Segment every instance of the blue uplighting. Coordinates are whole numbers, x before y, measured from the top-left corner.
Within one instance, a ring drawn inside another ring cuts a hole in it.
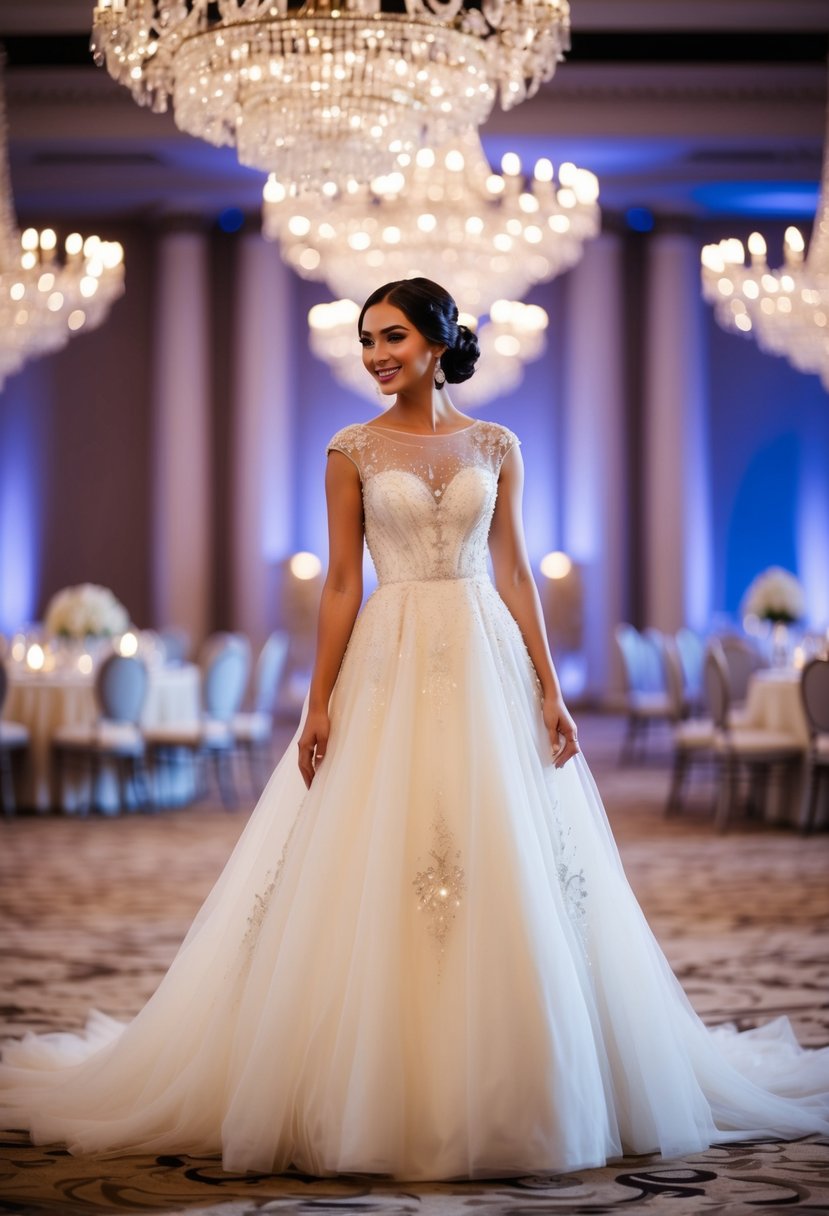
[[[625,214],[625,217],[628,227],[634,231],[644,233],[652,231],[654,227],[654,217],[652,212],[647,207],[636,206],[628,209]]]
[[[244,221],[244,214],[239,208],[231,207],[222,211],[218,218],[218,224],[221,230],[227,233],[233,233],[237,232],[242,228]]]
[[[816,212],[818,201],[818,184],[814,182],[713,182],[696,187],[692,192],[693,199],[708,211],[721,214],[811,219]]]

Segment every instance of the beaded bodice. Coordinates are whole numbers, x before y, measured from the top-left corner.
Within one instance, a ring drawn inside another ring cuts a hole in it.
[[[496,500],[500,466],[510,447],[519,442],[513,432],[495,423],[479,421],[451,434],[415,435],[363,424],[351,424],[335,434],[326,448],[344,453],[356,465],[362,481],[366,540],[381,584],[400,581],[487,577],[487,539]]]

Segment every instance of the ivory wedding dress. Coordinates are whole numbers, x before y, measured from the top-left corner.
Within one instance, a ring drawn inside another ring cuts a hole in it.
[[[680,1155],[720,1141],[829,1132],[829,1051],[803,1052],[783,1019],[756,1032],[710,1031],[698,1020],[668,966],[625,879],[597,791],[581,756],[556,771],[541,718],[539,687],[519,630],[487,576],[487,541],[501,461],[516,437],[496,424],[480,421],[452,435],[414,436],[358,424],[338,432],[329,445],[351,458],[362,476],[367,540],[380,582],[356,622],[331,703],[332,729],[327,756],[307,793],[290,746],[155,995],[128,1025],[94,1012],[84,1034],[30,1035],[7,1046],[0,1072],[0,1113],[4,1126],[27,1127],[38,1143],[62,1141],[74,1152],[221,1152],[228,1170],[384,1173],[405,1179],[501,1176],[595,1166],[626,1152]]]

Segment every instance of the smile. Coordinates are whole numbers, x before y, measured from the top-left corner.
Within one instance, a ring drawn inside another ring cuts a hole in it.
[[[377,378],[384,383],[393,378],[400,370],[400,366],[388,369],[378,369],[376,372]]]

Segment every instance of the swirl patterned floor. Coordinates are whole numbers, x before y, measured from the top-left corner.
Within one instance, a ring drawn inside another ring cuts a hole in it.
[[[74,1158],[61,1149],[32,1148],[23,1134],[7,1133],[0,1144],[0,1213],[65,1216],[141,1212],[220,1216],[316,1213],[446,1214],[479,1212],[513,1216],[669,1210],[672,1216],[796,1211],[829,1214],[829,1141],[814,1137],[790,1144],[750,1143],[714,1149],[673,1163],[653,1157],[629,1158],[600,1170],[500,1182],[409,1185],[362,1178],[320,1180],[297,1176],[224,1175],[215,1159],[171,1157]],[[704,799],[675,821],[660,814],[667,780],[665,763],[621,770],[615,767],[618,724],[596,719],[580,724],[588,755],[606,799],[630,879],[652,924],[696,1008],[711,1023],[730,1019],[745,1027],[786,1012],[803,1043],[829,1044],[829,833],[804,839],[789,831],[739,823],[725,838],[713,834]],[[207,804],[181,812],[89,820],[21,818],[0,825],[0,1036],[78,1026],[91,1005],[123,1018],[134,1013],[153,990],[243,825],[245,817]]]

